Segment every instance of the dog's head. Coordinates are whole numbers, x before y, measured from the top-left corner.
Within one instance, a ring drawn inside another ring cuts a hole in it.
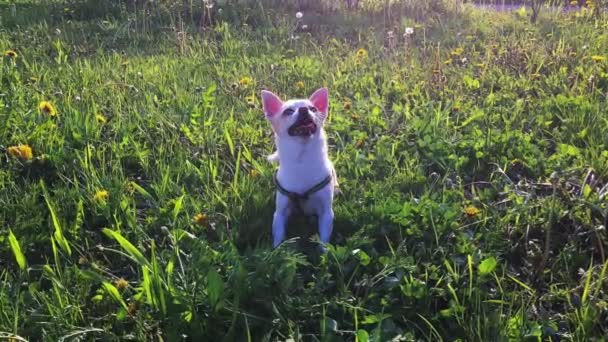
[[[292,137],[309,138],[319,134],[322,128],[328,112],[328,92],[327,88],[321,88],[316,91],[307,99],[296,99],[283,102],[278,96],[269,91],[263,90],[261,94],[264,112],[266,117],[270,122],[275,133],[279,138],[284,137]]]

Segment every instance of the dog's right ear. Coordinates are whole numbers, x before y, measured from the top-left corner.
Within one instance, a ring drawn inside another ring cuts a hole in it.
[[[278,114],[283,105],[282,100],[278,96],[271,92],[266,90],[262,90],[261,94],[263,106],[264,113],[267,118],[271,118]]]

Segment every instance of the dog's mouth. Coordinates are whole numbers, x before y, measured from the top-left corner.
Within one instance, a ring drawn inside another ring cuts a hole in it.
[[[309,115],[300,115],[297,120],[288,130],[288,134],[291,136],[310,136],[315,133],[317,129],[317,125]]]

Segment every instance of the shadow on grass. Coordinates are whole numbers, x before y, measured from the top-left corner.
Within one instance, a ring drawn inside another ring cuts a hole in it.
[[[366,230],[374,245],[382,249],[387,249],[386,238],[390,239],[397,227],[392,223],[375,213],[366,210],[362,210],[353,214],[352,210],[341,207],[339,201],[344,199],[338,198],[334,206],[335,216],[333,230],[330,243],[334,245],[344,245],[362,229]],[[235,235],[235,245],[240,252],[246,254],[260,248],[272,249],[272,221],[275,207],[274,200],[274,189],[272,192],[268,191],[268,199],[264,201],[251,201],[253,204],[246,208],[246,212],[241,213],[242,221],[238,223],[237,233]],[[291,216],[288,222],[286,232],[286,240],[295,240],[287,243],[297,250],[310,256],[318,253],[318,220],[316,216],[305,216],[296,214]],[[370,233],[368,227],[372,227]]]

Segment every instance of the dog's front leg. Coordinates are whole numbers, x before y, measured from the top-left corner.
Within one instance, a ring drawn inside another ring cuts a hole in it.
[[[285,238],[285,233],[287,221],[290,214],[290,209],[288,199],[283,195],[277,193],[276,202],[276,207],[275,212],[273,218],[272,230],[273,238],[273,248],[276,248]]]
[[[330,240],[333,228],[334,213],[331,207],[324,211],[323,211],[319,217],[319,235],[320,239],[323,244],[328,244]]]

